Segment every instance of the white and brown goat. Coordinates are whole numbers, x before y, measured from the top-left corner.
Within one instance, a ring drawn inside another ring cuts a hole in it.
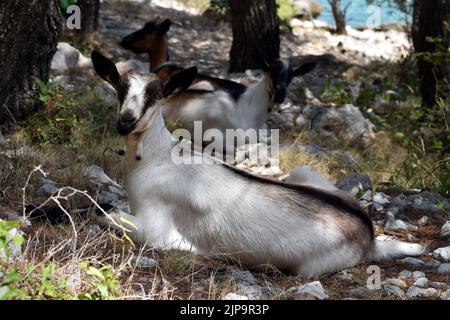
[[[309,187],[282,183],[253,176],[222,163],[178,164],[173,160],[173,150],[180,142],[174,139],[166,128],[162,114],[161,101],[176,95],[177,88],[186,88],[194,80],[196,69],[192,68],[176,73],[164,86],[155,74],[132,74],[121,78],[113,62],[93,51],[92,60],[97,74],[112,85],[118,92],[120,107],[117,125],[128,146],[129,172],[126,183],[132,216],[124,216],[138,228],[129,234],[138,241],[156,247],[195,250],[202,254],[222,255],[233,258],[250,267],[256,267],[269,264],[283,270],[305,276],[312,276],[335,272],[368,261],[395,257],[403,255],[421,255],[425,250],[421,245],[395,241],[380,241],[375,239],[371,220],[355,201],[339,194]],[[192,158],[202,156],[193,151]],[[123,213],[118,213],[114,218],[123,217]]]
[[[315,66],[316,62],[306,63],[294,70],[288,60],[278,59],[269,64],[258,57],[256,57],[265,75],[254,84],[248,87],[236,82],[200,74],[196,75],[193,81],[194,85],[182,95],[171,97],[164,102],[163,113],[166,119],[179,122],[183,128],[188,129],[193,134],[194,121],[201,121],[203,130],[214,128],[223,131],[227,129],[261,129],[268,119],[270,113],[276,103],[281,103],[285,100],[288,87],[293,78],[310,72]],[[167,19],[161,22],[155,21],[149,22],[141,29],[123,38],[121,46],[138,54],[146,52],[149,56],[151,72],[156,73],[164,84],[170,77],[184,69],[169,62],[169,54],[167,33],[171,25],[171,21]]]

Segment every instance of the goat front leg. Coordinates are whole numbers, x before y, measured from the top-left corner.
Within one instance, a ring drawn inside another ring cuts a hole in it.
[[[168,217],[171,217],[167,212],[166,208],[161,208],[157,209],[153,208],[150,213],[142,214],[134,216],[117,209],[110,211],[107,216],[102,213],[96,216],[96,220],[99,225],[113,228],[119,232],[126,232],[129,237],[135,242],[148,245],[154,248],[169,250],[180,250],[196,252],[196,248],[186,239],[182,235],[173,223]]]

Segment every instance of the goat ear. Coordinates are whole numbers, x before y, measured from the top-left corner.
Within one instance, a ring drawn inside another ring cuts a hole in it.
[[[95,70],[98,76],[99,76],[103,79],[109,83],[114,87],[117,88],[119,82],[121,77],[114,63],[110,60],[98,52],[94,50],[91,54],[91,59]]]
[[[314,69],[316,65],[316,62],[312,62],[310,63],[306,63],[297,68],[293,71],[293,75],[294,77],[301,76],[308,73]]]
[[[164,21],[158,24],[157,31],[158,36],[162,36],[166,34],[169,30],[172,23],[171,24],[171,20],[167,19],[164,20]]]
[[[192,67],[183,70],[177,73],[172,76],[164,87],[163,90],[163,97],[167,97],[172,94],[175,90],[179,88],[182,89],[186,89],[190,86],[197,75],[197,67]]]

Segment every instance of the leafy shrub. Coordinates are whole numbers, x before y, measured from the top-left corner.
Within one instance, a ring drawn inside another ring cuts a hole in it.
[[[69,147],[75,147],[91,141],[93,136],[97,136],[105,131],[116,132],[113,127],[115,111],[115,106],[107,104],[93,93],[94,84],[86,90],[75,93],[66,91],[59,85],[51,82],[45,83],[37,79],[38,90],[39,94],[38,99],[44,106],[43,110],[38,111],[34,116],[29,118],[24,133],[30,142],[39,144],[42,148],[51,144],[63,144]]]

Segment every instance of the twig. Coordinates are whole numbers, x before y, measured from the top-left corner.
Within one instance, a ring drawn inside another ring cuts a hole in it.
[[[26,219],[26,210],[25,206],[26,198],[26,188],[28,187],[29,183],[30,180],[33,174],[38,171],[39,172],[40,172],[45,178],[47,174],[41,169],[41,165],[40,165],[36,167],[29,173],[29,174],[26,181],[24,186],[22,189],[22,196],[23,214],[23,218]]]

